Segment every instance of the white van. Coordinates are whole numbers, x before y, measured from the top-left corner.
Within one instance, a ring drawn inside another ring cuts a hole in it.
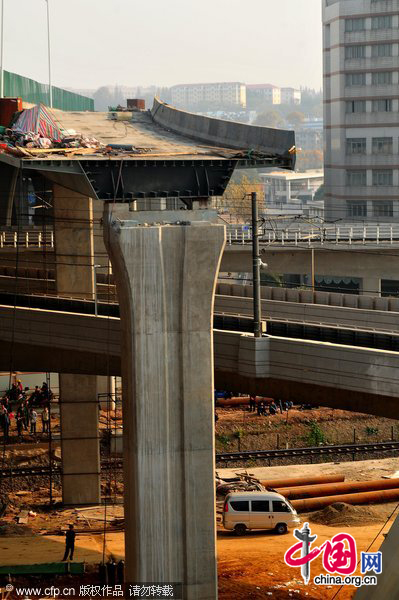
[[[229,493],[225,499],[223,513],[223,525],[226,530],[234,530],[237,535],[245,535],[247,530],[258,529],[272,529],[277,533],[282,534],[286,533],[289,527],[297,527],[300,523],[300,519],[295,510],[288,501],[282,495],[272,492],[253,491],[255,492],[237,492]]]

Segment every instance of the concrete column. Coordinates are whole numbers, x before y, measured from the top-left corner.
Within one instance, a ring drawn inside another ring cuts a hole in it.
[[[76,505],[83,504],[97,504],[101,501],[100,488],[100,458],[98,424],[98,407],[96,389],[96,375],[79,375],[59,374],[62,466],[63,470],[62,479],[62,485],[63,503]]]
[[[381,280],[379,277],[375,277],[371,276],[372,277],[363,277],[361,287],[361,294],[363,295],[376,296],[381,297]]]
[[[54,203],[54,222],[56,265],[56,281],[57,291],[59,295],[90,299],[94,299],[94,268],[93,216],[92,199],[57,185],[54,185],[53,193]]]
[[[215,554],[214,442],[212,316],[215,285],[225,238],[225,226],[205,222],[206,211],[158,211],[134,214],[135,223],[122,220],[130,215],[117,213],[120,220],[114,220],[113,206],[106,206],[104,216],[106,242],[112,263],[121,308],[122,330],[122,376],[123,386],[126,577],[127,581],[183,582],[186,600],[214,600],[217,596],[217,576]]]
[[[99,455],[98,422],[97,376],[91,376],[59,374],[62,459],[63,475],[63,500],[65,504],[83,504],[100,502],[100,462]],[[93,211],[92,199],[88,198],[58,185],[53,187],[56,279],[56,288],[58,295],[89,299],[94,299],[94,268]]]
[[[17,180],[19,171],[16,167],[4,163],[0,163],[0,226],[10,226],[11,224],[13,204]]]
[[[110,410],[115,411],[115,394],[116,390],[115,385],[115,378],[106,376],[96,376],[97,396],[100,407],[103,411]]]

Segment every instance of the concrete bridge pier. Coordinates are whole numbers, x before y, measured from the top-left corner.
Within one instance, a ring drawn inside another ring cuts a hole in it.
[[[98,504],[101,498],[100,491],[100,464],[97,391],[96,384],[97,377],[93,375],[59,374],[60,392],[61,449],[62,455],[62,495],[64,504],[73,505]]]
[[[184,597],[188,600],[214,600],[217,596],[217,577],[215,547],[214,446],[212,314],[215,285],[225,238],[225,227],[205,221],[215,214],[208,211],[154,211],[130,213],[122,205],[105,205],[104,221],[106,241],[116,282],[121,311],[122,347],[122,379],[123,383],[126,582],[181,582],[184,587]]]
[[[104,377],[99,381],[95,375],[59,374],[62,461],[63,473],[62,486],[63,500],[64,504],[96,504],[100,502],[100,462],[98,420],[98,394],[104,391]],[[58,185],[53,187],[56,277],[56,289],[59,296],[87,299],[94,299],[94,275],[93,200],[89,198]]]

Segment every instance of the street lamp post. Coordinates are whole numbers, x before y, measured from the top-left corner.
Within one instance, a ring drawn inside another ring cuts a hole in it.
[[[45,0],[47,5],[47,23],[48,45],[48,68],[49,90],[49,105],[51,109],[53,106],[53,95],[51,75],[51,56],[50,33],[50,17],[49,4],[49,0]]]
[[[262,337],[261,312],[261,300],[260,277],[260,267],[261,261],[259,253],[259,233],[258,229],[259,223],[258,216],[257,193],[252,191],[251,196],[252,222],[252,252],[253,274],[253,308],[254,330],[254,337]]]

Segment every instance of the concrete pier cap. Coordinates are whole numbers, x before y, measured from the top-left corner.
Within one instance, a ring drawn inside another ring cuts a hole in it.
[[[213,345],[212,314],[216,282],[225,241],[225,227],[217,222],[216,212],[206,210],[163,211],[131,211],[127,205],[107,204],[104,210],[104,237],[111,261],[120,303],[122,339],[123,429],[126,536],[126,582],[183,583],[183,595],[189,600],[213,600],[217,598],[216,531],[214,477]]]

